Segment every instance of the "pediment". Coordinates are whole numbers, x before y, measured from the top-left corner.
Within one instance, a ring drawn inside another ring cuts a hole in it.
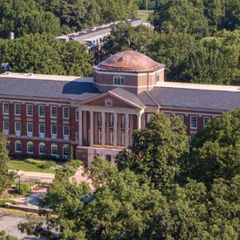
[[[119,108],[141,108],[143,107],[138,105],[140,104],[137,104],[130,99],[124,98],[120,96],[109,91],[109,92],[101,94],[92,98],[87,100],[87,101],[82,102],[83,105],[96,106]],[[131,94],[130,92],[129,94]]]

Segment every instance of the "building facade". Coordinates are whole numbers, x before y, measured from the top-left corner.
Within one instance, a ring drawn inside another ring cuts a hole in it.
[[[156,62],[144,55],[136,52],[128,51],[113,55],[95,67],[95,73],[93,78],[84,78],[68,76],[59,76],[11,73],[7,72],[0,75],[0,128],[9,141],[9,150],[12,155],[68,159],[71,146],[75,157],[82,160],[87,164],[91,163],[96,157],[103,157],[113,162],[119,152],[132,144],[132,134],[134,130],[144,128],[150,120],[154,113],[161,111],[169,115],[175,115],[181,119],[187,127],[187,132],[190,137],[203,129],[210,120],[220,115],[224,112],[240,108],[240,88],[235,86],[224,86],[168,82],[164,82],[164,70],[165,66]]]

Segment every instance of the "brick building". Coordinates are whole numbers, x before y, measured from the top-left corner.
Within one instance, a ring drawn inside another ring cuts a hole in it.
[[[180,83],[164,81],[164,65],[158,63],[144,55],[136,52],[127,51],[113,55],[95,67],[95,73],[93,78],[84,78],[68,76],[58,76],[31,74],[5,73],[0,75],[0,128],[5,136],[9,139],[9,150],[11,154],[51,157],[63,159],[69,156],[70,146],[72,146],[76,157],[88,163],[98,156],[104,157],[110,161],[113,161],[117,153],[132,143],[132,134],[134,130],[143,128],[155,112],[162,111],[169,115],[176,115],[186,124],[189,137],[204,128],[208,121],[227,111],[240,108],[240,88],[235,86],[226,86]]]

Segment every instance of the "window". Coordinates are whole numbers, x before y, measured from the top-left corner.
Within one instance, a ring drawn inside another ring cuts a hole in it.
[[[19,136],[21,131],[21,122],[15,122],[15,134]]]
[[[80,120],[79,119],[79,112],[77,107],[76,109],[76,121]]]
[[[21,153],[22,151],[22,146],[21,141],[17,140],[15,143],[15,152],[17,152]]]
[[[34,116],[33,115],[33,104],[27,104],[26,107],[27,116],[30,117]]]
[[[57,106],[51,106],[51,118],[57,118]]]
[[[124,85],[124,77],[122,76],[114,76],[113,79],[113,85],[119,86]]]
[[[45,155],[46,153],[46,148],[45,143],[40,143],[39,146],[39,154],[41,155]]]
[[[110,130],[110,145],[113,145],[114,141],[114,131],[112,130]]]
[[[7,120],[3,121],[3,131],[4,135],[8,135],[9,133],[9,121],[5,121]]]
[[[182,114],[176,114],[176,117],[183,122],[184,122],[184,115]]]
[[[39,105],[39,117],[45,117],[45,105]]]
[[[160,80],[160,76],[158,71],[156,74],[156,82],[157,84]]]
[[[70,108],[68,107],[63,107],[63,119],[69,119],[70,115]]]
[[[29,133],[33,133],[33,123],[27,123],[27,132]]]
[[[51,155],[54,156],[58,155],[58,148],[57,144],[52,144],[51,147]]]
[[[126,127],[126,116],[124,115],[122,115],[121,120],[121,127],[124,128]]]
[[[32,142],[28,142],[27,145],[27,153],[29,154],[33,154],[33,143]]]
[[[45,124],[39,124],[39,134],[41,138],[44,138],[45,136]]]
[[[99,129],[98,132],[98,144],[102,144],[102,130]]]
[[[125,139],[126,136],[125,131],[122,131],[121,137],[122,139],[121,138],[122,142],[122,146],[126,146],[125,140],[126,138]]]
[[[64,145],[63,148],[63,156],[65,157],[69,157],[70,153],[70,149],[69,145]]]
[[[205,128],[210,121],[211,121],[211,117],[210,116],[208,117],[204,117],[203,120],[203,125]]]
[[[114,123],[114,114],[112,113],[110,113],[110,117],[109,126],[112,127],[113,127]]]
[[[9,103],[4,102],[3,105],[3,114],[8,115],[9,115]]]
[[[147,116],[147,123],[149,123],[154,115],[154,113],[148,113]]]
[[[19,116],[20,114],[21,116],[21,104],[20,103],[16,103],[14,104],[15,110],[15,115]]]
[[[70,134],[70,130],[69,126],[65,126],[67,125],[63,126],[63,135],[65,136],[69,136]]]
[[[97,118],[98,116],[97,121],[97,125],[100,126],[102,125],[102,114],[100,113],[98,113]]]
[[[190,116],[190,129],[197,129],[197,116]]]
[[[51,126],[51,135],[56,135],[57,133],[57,126],[58,125],[54,124],[52,125]]]

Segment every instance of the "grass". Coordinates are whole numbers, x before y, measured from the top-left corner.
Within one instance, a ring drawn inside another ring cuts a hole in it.
[[[49,162],[50,161],[40,160],[33,160],[29,161],[28,159],[26,160],[10,160],[8,164],[8,167],[12,170],[18,170],[34,172],[49,173],[54,173],[56,168],[57,168],[57,163],[56,166],[51,166],[47,168],[42,168],[41,165],[44,164],[48,164]]]

